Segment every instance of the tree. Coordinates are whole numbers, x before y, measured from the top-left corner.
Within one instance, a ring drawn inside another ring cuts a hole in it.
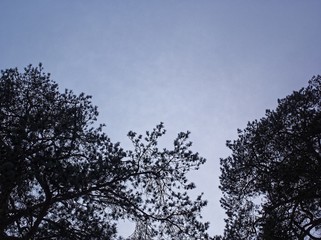
[[[232,151],[232,155],[221,160],[221,174],[220,178],[223,195],[221,202],[227,213],[226,226],[224,235],[225,239],[265,239],[269,240],[286,239],[321,239],[321,76],[311,78],[307,87],[295,92],[283,99],[279,100],[277,108],[273,111],[267,110],[266,116],[261,119],[250,122],[244,130],[238,130],[238,139],[234,141],[227,141],[227,145]]]
[[[59,92],[58,85],[50,79],[50,75],[43,72],[41,64],[37,67],[28,66],[22,74],[16,69],[1,70],[0,88],[0,239],[124,239],[117,236],[117,220],[127,219],[136,223],[136,229],[131,239],[196,239],[207,238],[208,223],[201,222],[201,209],[207,204],[200,194],[194,201],[188,195],[189,190],[194,189],[195,185],[187,179],[186,174],[192,170],[197,170],[206,160],[190,150],[189,132],[179,134],[174,143],[173,150],[158,149],[158,140],[165,132],[162,122],[144,137],[133,132],[128,135],[133,144],[133,150],[124,151],[118,143],[112,143],[103,130],[103,125],[97,125],[98,108],[93,106],[89,97],[84,94],[76,95],[71,91]]]

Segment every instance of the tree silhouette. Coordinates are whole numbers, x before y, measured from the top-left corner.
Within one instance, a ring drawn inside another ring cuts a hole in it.
[[[321,76],[311,78],[307,87],[293,93],[285,98],[278,101],[278,106],[275,111],[267,110],[265,118],[249,122],[244,130],[238,130],[238,139],[234,141],[228,141],[227,145],[232,151],[232,155],[225,159],[221,159],[221,189],[224,195],[221,202],[227,213],[225,239],[321,239],[321,133]]]
[[[200,211],[206,204],[201,195],[193,201],[187,193],[196,186],[187,179],[186,174],[192,170],[197,170],[206,160],[190,150],[189,132],[179,134],[171,150],[157,148],[158,140],[165,132],[162,122],[144,137],[130,131],[128,135],[133,144],[133,151],[124,151],[118,143],[112,143],[102,130],[103,126],[96,123],[98,112],[96,107],[92,105],[90,97],[84,94],[76,95],[71,91],[60,92],[57,84],[50,79],[50,75],[43,72],[42,66],[34,67],[29,65],[22,74],[16,69],[1,70],[0,88],[0,239],[121,239],[117,235],[117,220],[127,219],[136,223],[136,229],[131,239],[198,239],[207,238],[208,223],[201,223]]]

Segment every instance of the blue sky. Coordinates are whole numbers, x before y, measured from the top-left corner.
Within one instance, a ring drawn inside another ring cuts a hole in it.
[[[321,74],[321,0],[272,0],[268,1],[252,0],[205,1],[175,0],[128,1],[42,0],[0,0],[0,69],[17,67],[21,70],[30,63],[36,65],[41,61],[61,88],[73,89],[77,93],[84,92],[93,96],[93,103],[99,107],[100,115],[99,121],[107,124],[105,131],[115,141],[119,141],[126,147],[131,146],[125,134],[130,130],[142,133],[152,128],[162,120],[169,132],[161,144],[169,146],[178,132],[188,130],[192,132],[193,149],[209,160],[200,171],[191,174],[191,178],[197,183],[197,192],[204,192],[210,204],[204,211],[204,218],[211,222],[210,234],[221,234],[224,226],[224,213],[219,204],[220,193],[218,189],[219,165],[219,158],[228,156],[229,152],[225,145],[226,139],[236,139],[236,128],[244,128],[247,122],[263,116],[267,108],[275,108],[277,100],[306,85],[308,80],[314,75]]]

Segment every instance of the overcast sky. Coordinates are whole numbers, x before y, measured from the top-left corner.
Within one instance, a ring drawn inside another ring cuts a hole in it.
[[[224,227],[224,213],[219,204],[219,159],[231,154],[225,146],[226,139],[236,139],[236,129],[245,127],[247,122],[264,116],[266,108],[272,109],[276,107],[277,100],[306,85],[308,80],[314,75],[321,74],[321,0],[315,0],[261,0],[195,1],[183,0],[129,0],[125,1],[97,0],[0,0],[0,69],[18,67],[22,72],[25,65],[43,63],[46,71],[52,73],[52,79],[58,83],[61,89],[68,88],[77,93],[84,92],[93,96],[93,103],[98,106],[100,114],[99,121],[107,124],[105,130],[114,142],[119,141],[126,147],[130,146],[126,135],[129,130],[143,133],[162,121],[169,132],[162,143],[169,147],[178,132],[190,130],[194,149],[207,159],[206,165],[199,171],[190,175],[196,183],[198,192],[204,192],[209,204],[203,214],[206,220],[211,222],[210,234],[221,234]]]

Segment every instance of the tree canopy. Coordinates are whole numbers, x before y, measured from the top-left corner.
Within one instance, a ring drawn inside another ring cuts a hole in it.
[[[158,140],[165,132],[162,122],[144,136],[129,131],[128,136],[133,144],[133,150],[123,150],[119,143],[112,143],[103,130],[104,125],[97,125],[98,108],[92,105],[90,96],[84,94],[76,95],[70,90],[60,92],[56,83],[50,79],[50,75],[43,72],[42,66],[34,67],[29,65],[22,74],[16,68],[1,71],[0,88],[0,239],[124,239],[117,234],[117,221],[123,219],[128,219],[136,224],[136,229],[130,239],[206,239],[208,224],[201,221],[201,210],[207,203],[202,198],[202,194],[191,199],[187,193],[196,186],[185,176],[192,170],[197,170],[206,160],[190,150],[189,132],[178,133],[172,149],[158,149]]]
[[[234,141],[228,141],[227,145],[232,151],[232,155],[221,160],[221,174],[220,178],[223,195],[221,202],[227,213],[226,225],[224,239],[256,239],[277,240],[296,239],[300,240],[307,239],[321,239],[321,75],[311,78],[307,87],[295,92],[283,99],[278,100],[278,107],[274,111],[266,110],[266,116],[261,119],[250,122],[244,130],[238,130],[238,139]]]

